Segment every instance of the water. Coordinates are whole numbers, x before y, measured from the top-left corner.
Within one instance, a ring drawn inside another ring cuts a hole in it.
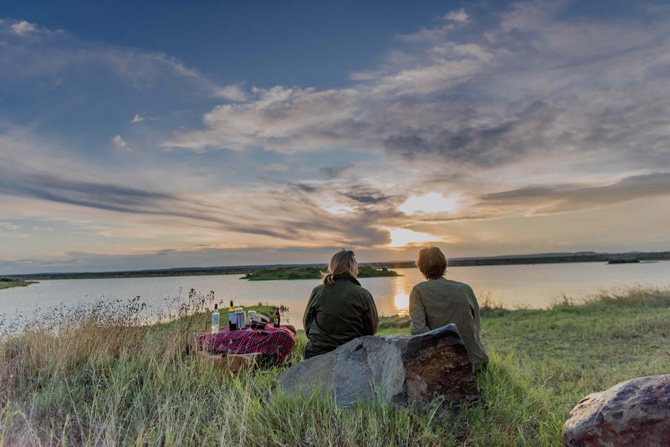
[[[0,312],[10,320],[18,315],[31,316],[39,309],[44,310],[62,303],[74,305],[102,300],[129,299],[138,296],[147,304],[146,316],[150,317],[164,310],[166,306],[165,300],[179,296],[186,297],[191,287],[204,295],[211,291],[215,292],[216,301],[227,303],[231,298],[237,306],[254,305],[258,303],[281,304],[289,307],[289,311],[282,316],[283,322],[302,328],[302,315],[311,291],[321,280],[267,281],[242,281],[238,275],[105,279],[59,280],[42,281],[27,287],[0,290]],[[456,267],[449,267],[447,278],[468,283],[472,286],[481,304],[486,298],[509,308],[524,307],[543,308],[567,296],[576,300],[606,290],[636,286],[670,287],[670,262],[611,265],[592,263]],[[411,288],[423,279],[418,269],[397,269],[401,277],[361,278],[361,284],[373,294],[380,315],[393,315],[407,310]]]

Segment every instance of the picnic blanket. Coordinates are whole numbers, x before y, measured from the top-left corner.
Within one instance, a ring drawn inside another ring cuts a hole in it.
[[[289,329],[282,327],[276,328],[268,324],[264,329],[253,329],[249,328],[240,330],[230,331],[228,327],[221,328],[218,333],[213,335],[209,332],[199,334],[196,339],[199,349],[215,354],[237,354],[262,353],[267,356],[274,357],[279,364],[290,354],[295,342],[294,335]]]

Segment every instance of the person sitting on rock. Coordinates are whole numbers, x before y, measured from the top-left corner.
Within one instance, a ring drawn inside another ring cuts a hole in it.
[[[324,276],[322,284],[313,289],[304,314],[303,323],[308,340],[304,355],[305,359],[329,352],[346,343],[358,337],[366,335],[374,335],[377,330],[379,320],[377,310],[371,293],[360,285],[357,279],[358,271],[358,264],[353,251],[344,249],[335,254],[330,261],[328,269],[329,273]]]
[[[473,370],[477,371],[485,367],[488,361],[488,357],[480,338],[480,312],[478,302],[472,288],[465,283],[449,280],[444,277],[448,263],[442,251],[437,246],[428,246],[420,249],[416,265],[427,280],[414,286],[411,292],[409,308],[411,321],[410,328],[411,335],[418,335],[451,323],[455,324],[464,342],[468,355],[473,366]]]

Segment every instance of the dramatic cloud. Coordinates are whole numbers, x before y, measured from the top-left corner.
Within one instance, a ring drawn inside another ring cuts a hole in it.
[[[560,18],[561,2],[515,3],[493,27],[453,36],[439,24],[440,36],[412,41],[412,51],[397,51],[379,68],[352,77],[360,82],[351,88],[321,91],[309,88],[253,89],[248,103],[219,106],[203,116],[204,129],[181,132],[163,144],[203,151],[222,148],[242,151],[255,146],[282,153],[344,150],[443,163],[497,169],[513,163],[559,162],[564,166],[582,160],[581,172],[606,168],[613,173],[633,169],[670,167],[666,142],[670,121],[663,118],[670,107],[670,42],[670,18],[661,15],[643,20],[596,21],[592,19]],[[473,25],[477,21],[462,10],[446,14],[444,22]],[[596,166],[595,159],[607,162]]]
[[[592,187],[581,185],[564,185],[530,186],[519,189],[485,195],[482,198],[482,205],[493,205],[507,207],[518,205],[528,207],[530,214],[547,214],[573,211],[616,204],[637,199],[670,195],[670,173],[654,173],[654,174],[635,176],[625,178],[611,185]]]
[[[0,20],[0,94],[19,99],[0,104],[0,233],[5,268],[46,270],[54,266],[162,266],[262,263],[267,259],[315,260],[333,248],[350,247],[381,259],[413,258],[410,248],[427,241],[448,245],[451,256],[501,254],[561,249],[640,248],[670,243],[666,219],[670,189],[670,9],[642,7],[624,18],[578,16],[561,1],[516,2],[496,11],[478,4],[438,14],[431,25],[397,37],[392,50],[340,83],[321,88],[303,85],[255,87],[251,84],[216,80],[166,54],[82,41],[66,32],[52,31],[26,21]],[[605,219],[617,224],[596,233],[593,226]],[[620,236],[623,230],[640,236],[623,243]],[[16,235],[29,236],[32,244],[19,243]],[[645,207],[646,222],[635,218]]]
[[[328,192],[304,185],[277,185],[267,188],[240,189],[234,188],[194,195],[166,193],[86,180],[75,180],[37,171],[21,164],[7,162],[0,159],[0,195],[28,200],[32,199],[112,213],[121,213],[137,217],[124,223],[133,227],[151,222],[165,227],[182,226],[187,233],[194,223],[202,232],[210,234],[214,240],[237,234],[235,243],[214,242],[216,245],[237,246],[252,246],[257,243],[279,246],[319,246],[330,243],[346,246],[366,246],[383,245],[388,242],[388,233],[376,224],[380,220],[392,221],[399,214],[391,209],[362,206],[347,215],[334,215],[320,206],[320,201],[328,199]],[[376,203],[386,199],[378,196],[353,195],[353,191],[360,193],[360,189],[353,189],[348,193],[355,199],[349,199],[365,205],[370,202]],[[105,235],[111,236],[119,232],[104,230]]]

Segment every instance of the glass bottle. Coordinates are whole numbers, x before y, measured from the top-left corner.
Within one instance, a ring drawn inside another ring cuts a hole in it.
[[[231,299],[230,303],[229,314],[229,329],[230,331],[234,331],[237,329],[235,309],[233,305],[233,301]]]
[[[218,334],[219,330],[219,323],[220,317],[218,308],[218,304],[214,304],[214,311],[212,312],[211,321],[211,332],[213,335]]]
[[[274,316],[274,326],[275,328],[279,328],[280,326],[280,321],[281,317],[280,316],[279,307],[276,307],[275,313]]]

